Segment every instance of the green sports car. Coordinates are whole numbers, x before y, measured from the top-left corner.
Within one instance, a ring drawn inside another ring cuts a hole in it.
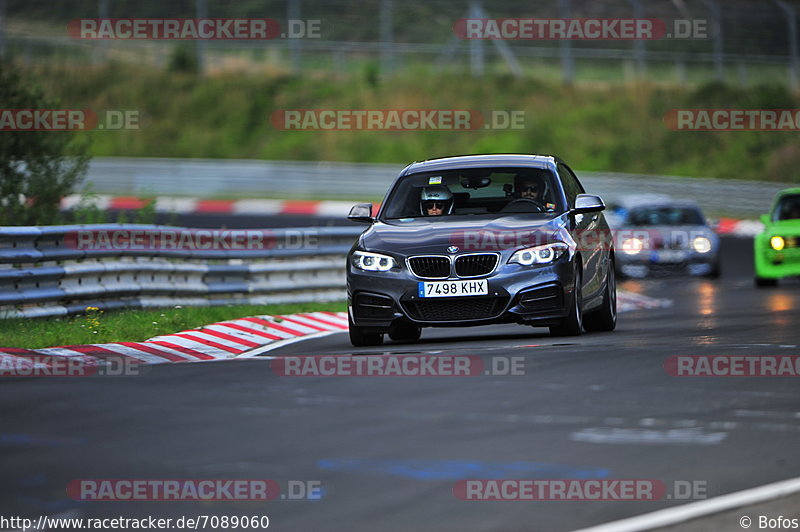
[[[761,220],[766,228],[754,239],[755,279],[756,286],[775,286],[779,279],[792,276],[800,276],[800,188],[791,188],[778,192],[771,213],[762,215]]]

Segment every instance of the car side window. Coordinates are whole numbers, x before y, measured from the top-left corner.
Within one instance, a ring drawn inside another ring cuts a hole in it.
[[[572,171],[565,165],[560,162],[557,166],[559,176],[563,184],[569,205],[569,209],[575,207],[575,202],[577,195],[585,192],[583,188]]]

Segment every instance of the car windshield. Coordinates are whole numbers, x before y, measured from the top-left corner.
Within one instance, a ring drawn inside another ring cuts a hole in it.
[[[412,174],[400,179],[389,196],[382,219],[395,219],[425,217],[443,217],[457,215],[490,215],[520,213],[554,213],[563,211],[561,195],[553,174],[546,169],[526,168],[507,168],[503,169],[464,169]]]
[[[789,195],[781,198],[775,210],[775,220],[785,220],[800,219],[800,195]]]
[[[630,225],[638,226],[659,225],[673,226],[688,225],[705,225],[705,221],[702,215],[697,209],[689,207],[673,207],[664,206],[660,207],[642,207],[631,210],[628,217],[628,221]]]

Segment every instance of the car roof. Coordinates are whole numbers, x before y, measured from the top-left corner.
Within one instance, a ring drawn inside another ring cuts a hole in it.
[[[782,190],[778,193],[778,197],[782,197],[788,195],[793,195],[800,194],[800,187],[792,187],[794,188],[789,188]]]
[[[402,176],[414,173],[455,169],[461,168],[494,167],[508,167],[523,166],[547,169],[562,161],[554,155],[515,154],[485,154],[483,155],[468,155],[437,158],[412,163],[403,170],[400,175]]]

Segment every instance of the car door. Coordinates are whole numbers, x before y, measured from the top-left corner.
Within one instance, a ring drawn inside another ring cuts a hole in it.
[[[588,301],[602,293],[603,261],[601,230],[602,226],[601,212],[574,215],[574,226],[572,230],[573,237],[578,244],[578,248],[582,258],[583,274],[583,290],[584,300]],[[557,169],[565,190],[570,209],[574,207],[577,194],[586,193],[577,178],[568,166],[563,163],[558,163]]]

